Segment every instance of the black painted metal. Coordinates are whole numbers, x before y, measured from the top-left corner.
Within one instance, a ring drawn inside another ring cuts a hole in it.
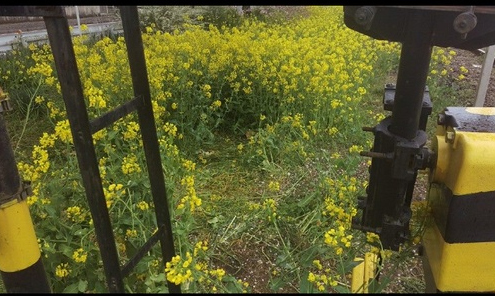
[[[62,6],[0,6],[0,16],[24,16],[28,17],[30,16],[51,17],[65,17],[65,11]]]
[[[353,227],[365,231],[379,233],[383,248],[387,249],[398,250],[400,246],[409,236],[409,221],[411,217],[410,204],[418,169],[423,169],[428,166],[431,156],[428,150],[422,147],[426,144],[427,137],[425,131],[427,119],[427,114],[431,113],[431,102],[425,101],[430,96],[425,96],[426,82],[432,50],[432,42],[434,23],[434,14],[426,10],[409,10],[403,24],[401,34],[402,46],[397,83],[393,99],[386,96],[390,94],[390,89],[385,88],[384,109],[392,111],[392,115],[384,119],[372,130],[375,137],[372,152],[361,154],[373,157],[370,169],[370,180],[366,195],[359,203],[363,215],[353,220]],[[383,19],[376,19],[377,15],[371,15],[365,29],[359,29],[366,34],[379,34],[380,32],[372,31],[372,22],[383,22]],[[346,24],[352,23],[348,18]],[[380,10],[368,10],[371,12]]]
[[[127,48],[135,98],[96,119],[89,121],[67,21],[66,17],[44,17],[45,22],[58,73],[63,73],[59,78],[73,137],[74,144],[82,177],[95,227],[108,285],[109,292],[124,292],[123,279],[151,248],[155,244],[160,241],[164,261],[170,261],[175,254],[168,203],[153,113],[142,40],[137,11],[137,7],[124,6],[120,9]],[[156,214],[158,231],[146,242],[132,259],[121,270],[110,220],[102,186],[95,152],[91,135],[133,111],[138,111],[139,121]],[[180,286],[168,281],[169,293],[180,293]]]
[[[138,12],[136,6],[120,6],[120,10],[126,43],[135,97],[143,100],[137,109],[146,159],[157,220],[158,228],[164,227],[163,235],[160,236],[160,244],[165,263],[170,261],[175,254],[173,237],[167,197],[164,179],[164,175],[161,164],[161,160],[153,112],[145,59],[144,50],[141,33],[139,26]],[[168,281],[169,293],[181,293],[180,286]]]
[[[409,140],[396,136],[389,131],[392,119],[390,115],[372,129],[375,137],[372,152],[362,152],[362,156],[372,156],[372,163],[370,169],[370,181],[366,191],[367,195],[359,202],[359,207],[362,212],[362,216],[356,216],[353,222],[353,227],[368,232],[378,233],[384,249],[398,250],[400,246],[409,236],[410,204],[418,168],[424,169],[428,162],[428,153],[422,148],[426,142],[427,136],[423,130],[419,130],[416,138]]]
[[[434,33],[431,44],[435,46],[446,47],[453,47],[471,50],[486,47],[495,43],[495,6],[466,6],[377,6],[367,7],[365,11],[369,12],[374,11],[374,13],[363,19],[367,15],[359,12],[363,10],[364,6],[344,6],[344,20],[346,25],[352,29],[377,39],[403,42],[405,37],[404,32],[408,30],[410,15],[416,13],[423,13],[432,14],[435,21],[432,25],[432,29]],[[460,14],[468,12],[472,8],[477,20],[476,26],[466,34],[462,34],[457,31],[454,26],[456,19]]]
[[[419,125],[423,101],[423,96],[426,84],[431,56],[432,48],[431,44],[433,19],[431,13],[427,11],[414,11],[411,15],[405,32],[404,41],[402,45],[394,104],[390,129],[393,134],[408,139],[413,139],[416,135]]]
[[[79,166],[93,220],[98,243],[103,263],[109,291],[124,293],[124,288],[115,241],[106,203],[96,156],[80,79],[67,18],[63,17],[44,17],[49,41],[53,54],[66,110],[70,125]]]
[[[20,178],[10,140],[3,116],[0,112],[0,182],[0,201],[7,202],[11,200],[13,196],[20,192],[21,187],[21,183]]]
[[[456,131],[475,132],[491,133],[495,133],[495,116],[490,114],[477,114],[466,111],[468,110],[464,107],[448,107],[439,115],[443,116],[443,120],[442,125],[447,126],[453,127]]]
[[[27,268],[19,271],[13,272],[7,272],[1,271],[2,279],[4,285],[8,293],[51,293],[51,291],[44,267],[41,256],[34,264]]]
[[[123,277],[126,277],[130,272],[139,262],[151,249],[159,240],[163,235],[164,229],[164,227],[162,227],[157,230],[148,240],[136,253],[123,267],[122,269],[122,273]]]
[[[91,121],[90,124],[91,133],[93,134],[105,127],[111,124],[127,115],[136,110],[141,101],[137,98],[133,98],[133,99],[119,106],[114,109]]]

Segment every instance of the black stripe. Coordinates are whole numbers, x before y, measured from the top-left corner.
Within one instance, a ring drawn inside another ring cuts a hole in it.
[[[25,269],[19,271],[13,272],[8,272],[0,271],[4,285],[8,293],[51,293],[51,289],[50,289],[44,268],[41,257],[36,263]]]
[[[495,191],[478,193],[463,195],[453,195],[452,191],[443,185],[442,196],[439,201],[434,201],[433,208],[433,214],[436,223],[446,243],[490,242],[495,241]]]

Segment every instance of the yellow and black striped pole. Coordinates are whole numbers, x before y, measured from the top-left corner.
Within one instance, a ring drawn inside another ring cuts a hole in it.
[[[431,218],[426,224],[423,239],[424,254],[423,254],[426,288],[427,293],[443,292],[447,293],[495,293],[495,144],[495,107],[447,107],[439,116],[435,138],[433,140],[433,149],[437,155],[435,167],[430,173],[429,205]]]
[[[29,187],[21,182],[19,174],[2,112],[10,109],[6,96],[0,87],[0,272],[5,287],[8,293],[50,293],[51,291],[43,265],[39,248],[26,199]]]

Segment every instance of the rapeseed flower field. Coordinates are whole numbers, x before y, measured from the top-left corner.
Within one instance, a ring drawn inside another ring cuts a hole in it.
[[[154,25],[147,26],[142,34],[153,106],[177,254],[170,262],[163,262],[159,248],[154,248],[124,281],[128,292],[167,292],[166,280],[180,285],[183,292],[199,293],[300,292],[349,292],[354,258],[370,251],[381,253],[385,264],[394,254],[381,249],[377,237],[351,229],[351,220],[356,214],[356,197],[364,194],[368,179],[361,173],[368,163],[358,152],[371,149],[372,138],[360,130],[362,126],[373,126],[387,115],[380,104],[385,77],[396,69],[401,44],[376,40],[349,29],[344,25],[342,7],[336,6],[307,7],[308,15],[282,23],[270,23],[248,18],[236,27],[188,26],[185,31],[164,32]],[[50,46],[32,43],[24,54],[15,50],[8,60],[0,62],[0,84],[10,93],[23,85],[32,88],[24,115],[27,129],[35,122],[43,122],[43,128],[33,145],[23,146],[21,129],[12,132],[17,160],[22,179],[30,181],[33,193],[28,200],[45,267],[54,292],[106,292],[105,278],[92,220],[81,178],[59,84]],[[125,263],[157,229],[137,116],[130,114],[113,125],[97,132],[93,137],[107,204],[121,261]],[[95,118],[126,102],[133,93],[124,37],[105,37],[95,41],[84,35],[72,38],[89,116]],[[435,82],[450,76],[449,63],[456,52],[435,48],[429,79],[433,93]],[[407,254],[415,245],[420,232],[413,230],[414,238],[400,251]]]

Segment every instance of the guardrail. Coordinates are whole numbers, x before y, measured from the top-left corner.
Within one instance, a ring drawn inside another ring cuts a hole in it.
[[[17,47],[27,47],[31,43],[37,43],[39,44],[48,42],[48,36],[45,28],[44,30],[40,30],[7,34],[0,35],[0,54],[5,53]],[[81,31],[78,25],[71,32],[73,36],[82,35],[112,34],[118,35],[123,33],[122,24],[119,22],[108,22],[108,23],[86,24],[87,30]]]

